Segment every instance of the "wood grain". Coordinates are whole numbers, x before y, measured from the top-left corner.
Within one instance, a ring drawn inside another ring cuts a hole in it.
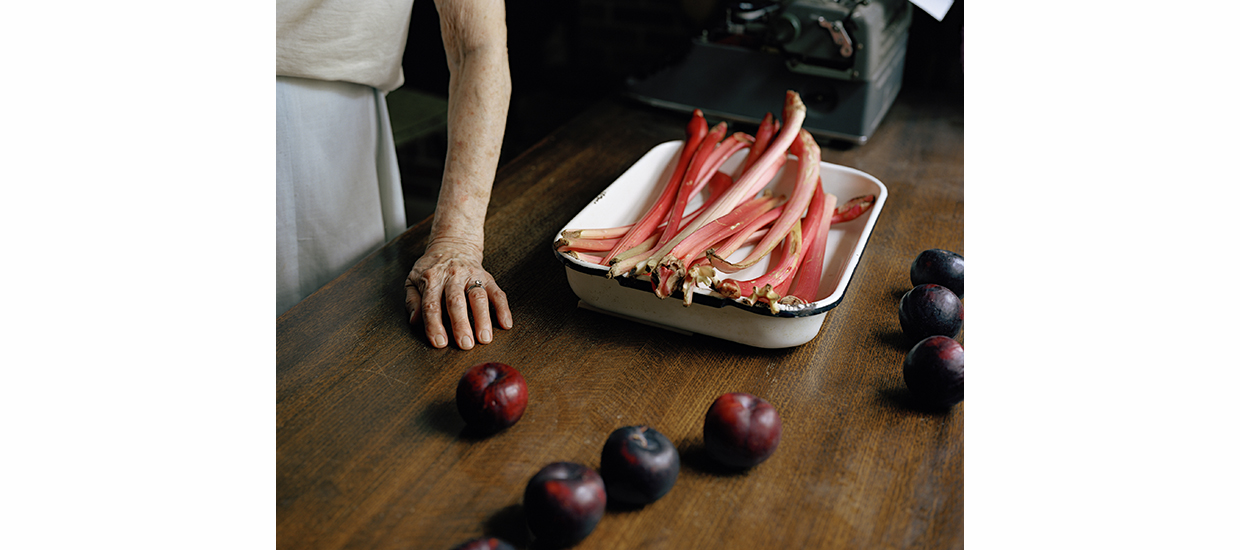
[[[818,338],[797,348],[767,351],[699,335],[685,335],[580,309],[548,244],[556,231],[646,151],[664,141],[680,139],[687,116],[642,107],[617,99],[602,102],[499,170],[487,222],[486,266],[508,294],[517,325],[471,351],[432,349],[419,328],[408,325],[403,307],[403,278],[425,244],[429,223],[422,222],[277,319],[276,501],[278,546],[285,549],[388,548],[448,548],[477,535],[501,536],[519,547],[538,548],[525,532],[520,499],[528,478],[546,463],[568,459],[596,468],[603,443],[612,429],[646,423],[665,433],[681,451],[683,465],[678,483],[666,497],[642,509],[610,511],[579,548],[963,548],[964,403],[946,412],[922,411],[910,405],[899,368],[910,345],[901,336],[895,305],[909,286],[910,261],[924,248],[944,248],[964,253],[963,105],[904,93],[867,146],[823,149],[824,160],[864,170],[885,183],[891,192],[842,304],[830,312]],[[780,447],[771,459],[743,475],[718,471],[703,454],[701,418],[716,395],[740,390],[764,397],[779,410],[785,427]],[[454,386],[463,370],[483,361],[501,361],[519,368],[529,383],[530,405],[518,425],[490,437],[471,436],[453,407]]]

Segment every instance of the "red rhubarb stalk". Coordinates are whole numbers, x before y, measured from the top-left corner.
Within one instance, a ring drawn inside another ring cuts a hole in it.
[[[871,194],[857,197],[851,199],[836,209],[831,221],[832,224],[836,224],[850,221],[859,217],[871,208],[875,201],[875,195]]]
[[[835,197],[830,194],[830,200],[820,184],[815,186],[813,194],[806,215],[802,220],[802,245],[804,249],[800,264],[793,275],[774,287],[774,291],[781,296],[781,303],[787,303],[788,294],[794,280],[801,275],[802,271],[805,267],[806,257],[813,252],[815,245],[825,244],[825,229],[822,234],[823,239],[818,239],[823,217],[828,207],[834,212]]]
[[[695,110],[686,128],[686,139],[676,167],[653,206],[603,259],[604,266],[617,254],[646,239],[666,217],[680,182],[689,163],[701,142],[705,139],[707,132],[707,124],[701,111]]]
[[[658,233],[651,235],[644,241],[619,254],[612,260],[613,264],[626,261],[630,258],[641,256],[652,251],[653,247],[657,243]]]
[[[762,120],[755,135],[754,142],[746,159],[741,169],[738,173],[743,173],[747,170],[757,161],[759,157],[766,149],[769,144],[771,139],[778,130],[779,126],[778,121],[774,119],[772,114],[768,112]]]
[[[834,194],[824,193],[820,187],[815,192],[815,196],[805,219],[805,251],[800,264],[790,284],[786,281],[783,289],[777,289],[783,296],[780,303],[789,304],[801,304],[815,302],[821,282],[826,246],[832,221],[825,218],[825,212],[833,212],[838,199]]]
[[[726,258],[733,253],[743,245],[758,242],[765,237],[767,227],[782,214],[784,206],[780,205],[772,210],[765,212],[761,216],[739,230],[720,245],[708,251],[718,253],[721,257]],[[768,167],[769,173],[768,180],[784,166],[787,157],[780,157],[777,162]],[[694,264],[707,262],[706,257],[696,257],[694,258],[682,258],[682,260],[693,260]],[[754,241],[755,237],[758,241]]]
[[[706,260],[705,256],[700,255],[690,265],[684,278],[681,283],[682,287],[683,301],[686,307],[692,304],[693,287],[712,288],[715,281],[715,271]],[[735,241],[735,244],[726,244],[722,246],[740,247],[740,246],[756,244],[766,233],[767,229],[763,228],[746,235],[739,232],[728,238],[728,242]],[[759,225],[769,224],[776,216],[772,216],[763,223],[759,223]]]
[[[731,176],[726,173],[716,171],[707,183],[707,192],[708,200],[712,199],[716,199],[724,193],[734,182]]]
[[[634,224],[623,225],[611,228],[563,230],[560,237],[567,239],[617,239],[621,238],[632,228]]]
[[[578,259],[585,262],[601,265],[602,256],[572,250],[562,252],[566,255]]]
[[[557,249],[563,251],[569,250],[599,252],[605,252],[610,251],[619,240],[619,238],[593,239],[589,239],[577,237],[563,236],[554,243]]]
[[[717,246],[709,250],[708,253],[716,253],[725,258],[729,256],[742,246],[755,244],[765,237],[770,225],[783,211],[785,205],[781,205],[766,212],[724,240]],[[697,286],[705,288],[712,288],[716,282],[716,272],[710,264],[706,255],[698,254],[686,270],[684,278],[681,283],[684,296],[684,305],[689,306],[692,301],[692,287]]]
[[[622,237],[636,224],[629,224],[610,228],[570,229],[562,230],[561,237],[565,239],[618,239]],[[709,205],[712,200],[716,200],[733,182],[732,178],[727,174],[722,172],[714,172],[707,185],[707,201],[697,207],[692,211],[684,216],[684,221],[689,221],[698,215]],[[659,226],[659,231],[667,225],[664,223]]]
[[[726,279],[715,285],[715,290],[725,297],[737,299],[752,306],[760,301],[768,301],[772,313],[778,313],[778,301],[780,297],[774,292],[773,287],[778,285],[792,274],[799,264],[803,249],[801,239],[801,227],[800,220],[796,220],[786,237],[785,249],[779,262],[771,267],[767,273],[756,278],[744,281],[737,281],[733,279]]]
[[[798,174],[793,193],[782,216],[774,222],[772,228],[748,256],[739,262],[733,263],[714,255],[710,255],[711,264],[717,270],[727,273],[733,273],[754,265],[763,257],[769,254],[790,231],[794,223],[799,222],[813,196],[815,190],[821,187],[819,175],[821,158],[820,149],[808,131],[801,129],[798,134],[798,139],[791,144],[790,152],[798,157]]]
[[[745,133],[736,132],[721,143],[707,160],[688,195],[691,198],[698,195],[709,184],[714,189],[722,184],[716,180],[716,176],[722,174],[725,178],[724,182],[729,186],[733,183],[731,177],[719,171],[724,163],[741,150],[751,147],[753,138]],[[726,191],[726,186],[722,189]]]
[[[770,224],[782,214],[785,205],[781,205],[766,212],[734,233],[720,244],[708,250],[707,254],[714,253],[724,258],[728,257],[741,247],[747,245],[752,245],[764,238],[768,231]],[[715,271],[709,264],[707,257],[699,253],[693,258],[681,258],[689,264],[682,287],[686,288],[693,285],[698,285],[708,288],[712,286],[714,282]],[[767,169],[773,173],[778,172],[786,161],[786,157],[781,157],[778,162]],[[687,294],[686,306],[691,301],[691,297]]]
[[[653,252],[633,266],[635,274],[639,275],[648,273],[655,269],[659,263],[670,256],[678,258],[682,263],[687,264],[695,258],[676,255],[670,251],[662,256],[657,256]],[[783,166],[787,161],[787,156],[780,156],[771,164],[765,168],[766,173],[758,179],[769,181]],[[775,209],[776,214],[766,213],[761,217],[767,221],[757,225],[745,226],[741,231],[745,234],[751,234],[759,228],[765,227],[784,209],[781,205]],[[667,281],[665,284],[674,286],[674,281]],[[680,240],[691,238],[693,233]],[[734,241],[741,242],[747,240],[742,238]],[[711,201],[719,200],[712,196]],[[709,207],[710,203],[705,206]]]
[[[789,147],[798,135],[806,114],[805,106],[796,92],[791,90],[786,93],[784,114],[786,122],[778,136],[761,156],[713,206],[687,225],[670,241],[653,254],[653,258],[662,258],[681,240],[691,234],[705,224],[729,212],[739,204],[752,196],[770,181],[761,177],[769,175],[767,170],[778,158],[786,155]]]
[[[647,273],[651,266],[646,263],[653,259],[656,263],[658,258],[653,258],[654,252],[653,247],[634,247],[629,251],[619,254],[612,260],[612,264],[607,276],[611,278],[627,274],[641,275]],[[711,193],[704,203],[691,214],[686,216],[686,223],[692,222],[721,198],[734,183],[730,177],[717,171],[715,176],[710,179]]]
[[[651,281],[654,292],[660,298],[667,298],[686,275],[686,264],[708,247],[728,237],[774,207],[781,200],[764,194],[739,206],[731,212],[707,224],[680,242],[659,263],[651,272]]]
[[[690,198],[691,192],[700,180],[704,185],[708,178],[701,178],[701,172],[714,152],[720,149],[720,143],[726,135],[727,127],[726,122],[720,122],[711,129],[694,154],[689,165],[678,182],[674,201],[667,215],[668,222],[658,242],[660,247],[679,231],[684,211]]]

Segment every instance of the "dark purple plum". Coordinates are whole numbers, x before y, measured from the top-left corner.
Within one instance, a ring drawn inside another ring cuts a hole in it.
[[[713,403],[706,413],[703,430],[706,453],[719,463],[732,468],[752,468],[772,456],[778,446],[782,432],[781,420],[776,410],[766,401],[750,394],[737,392],[720,395]]]
[[[636,505],[644,505],[656,501],[671,490],[678,477],[680,462],[678,451],[668,438],[656,430],[647,426],[629,426],[620,428],[612,432],[603,447],[599,472],[604,480],[608,498],[614,501]]]
[[[490,362],[477,365],[467,370],[459,380],[456,392],[456,405],[461,416],[471,428],[483,432],[495,432],[514,425],[522,416],[528,401],[528,389],[524,378],[515,368],[503,363]]]
[[[903,368],[903,372],[906,385],[917,400],[928,406],[938,408],[948,408],[963,400],[964,353],[963,346],[954,339],[944,336],[931,336],[914,345],[906,357]]]
[[[901,298],[899,308],[899,319],[901,327],[910,340],[916,342],[933,335],[942,335],[954,338],[963,326],[964,310],[962,301],[948,288],[934,284],[924,284],[913,288]]]
[[[527,524],[537,543],[558,547],[567,547],[581,541],[593,531],[605,512],[607,496],[603,479],[595,470],[580,464],[569,462],[557,462],[545,466],[530,479],[524,492],[523,505]]]
[[[453,548],[453,550],[515,550],[514,546],[498,538],[491,537],[489,538],[478,538],[467,541]]]
[[[930,249],[922,252],[915,258],[910,269],[910,278],[913,286],[918,286],[924,284],[936,284],[948,288],[960,298],[963,298],[964,284],[964,260],[962,256],[954,252],[940,249]]]

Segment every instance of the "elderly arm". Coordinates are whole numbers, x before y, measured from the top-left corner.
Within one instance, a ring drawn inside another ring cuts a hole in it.
[[[493,336],[490,310],[493,306],[499,328],[510,329],[513,323],[505,294],[482,265],[484,245],[483,227],[501,148],[511,90],[504,5],[503,0],[436,0],[450,73],[448,107],[448,146],[442,183],[426,252],[415,264],[406,281],[406,306],[413,324],[420,320],[433,347],[446,347],[448,338],[443,319],[446,311],[456,344],[463,349],[472,349],[474,342],[489,343]],[[473,281],[482,281],[482,287],[475,287]]]

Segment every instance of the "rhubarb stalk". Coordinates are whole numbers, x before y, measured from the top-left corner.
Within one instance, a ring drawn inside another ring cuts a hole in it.
[[[772,114],[768,112],[762,120],[755,135],[754,142],[750,150],[750,154],[746,159],[741,169],[738,173],[743,173],[752,166],[766,149],[772,138],[779,128],[779,123],[774,119]]]
[[[686,273],[686,264],[711,245],[728,237],[774,207],[780,200],[764,194],[739,206],[731,212],[705,225],[693,234],[682,240],[665,256],[651,272],[651,283],[657,297],[666,298],[679,283]]]
[[[875,201],[875,195],[871,194],[856,197],[848,201],[836,209],[831,221],[832,224],[847,222],[859,217],[871,208]]]
[[[760,179],[764,176],[774,176],[766,171],[778,158],[786,155],[789,147],[798,135],[806,114],[806,108],[796,91],[787,91],[784,113],[786,121],[778,136],[761,156],[740,178],[712,207],[689,223],[672,239],[651,256],[660,259],[669,253],[676,244],[705,224],[727,213],[743,201],[752,196],[769,182],[769,178]]]
[[[834,211],[838,199],[835,195],[823,192],[820,186],[816,191],[805,219],[805,251],[795,275],[782,291],[781,303],[786,304],[810,303],[816,300],[819,287],[821,282],[823,265],[831,223],[831,219],[825,219],[825,212]]]
[[[686,129],[686,139],[677,165],[652,208],[647,212],[613,248],[610,252],[603,257],[604,266],[617,254],[646,239],[666,217],[680,182],[690,161],[707,134],[707,124],[701,111],[695,110]]]
[[[793,193],[782,216],[774,222],[772,228],[748,256],[739,262],[733,263],[714,255],[709,255],[712,266],[717,270],[727,273],[733,273],[751,266],[768,254],[789,232],[794,224],[800,220],[814,194],[814,189],[820,188],[819,176],[821,159],[820,149],[808,131],[801,129],[798,134],[798,139],[790,146],[790,152],[798,157],[798,174]]]
[[[612,239],[613,245],[631,229],[636,224],[629,224],[610,228],[572,229],[567,229],[561,232],[561,238],[570,241],[577,239],[588,239],[595,240]],[[685,221],[691,220],[699,214],[723,193],[733,182],[730,176],[722,172],[715,172],[711,177],[707,185],[707,200],[683,217]],[[631,254],[640,244],[619,254],[615,258],[621,258]],[[663,223],[658,229],[663,229],[667,225]]]
[[[800,220],[796,220],[786,237],[785,250],[779,262],[771,267],[766,274],[746,281],[737,281],[733,279],[725,279],[715,285],[715,290],[725,297],[738,299],[743,303],[754,305],[760,300],[768,301],[772,313],[777,313],[779,296],[772,290],[793,273],[799,264],[802,251]],[[744,295],[747,290],[749,295]]]
[[[710,158],[719,150],[725,147],[720,144],[726,134],[728,124],[721,122],[712,128],[693,156],[688,168],[684,173],[678,185],[674,202],[668,214],[668,221],[658,242],[659,247],[673,237],[679,230],[684,212],[691,194],[699,181],[704,184],[709,178],[702,178],[701,172],[707,165]]]

